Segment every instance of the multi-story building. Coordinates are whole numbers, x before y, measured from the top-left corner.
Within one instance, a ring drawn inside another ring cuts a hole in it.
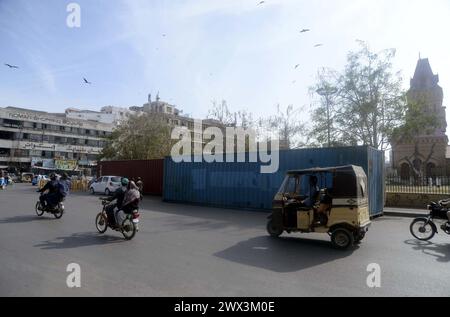
[[[192,150],[194,150],[196,144],[201,143],[203,147],[209,140],[204,138],[202,132],[209,127],[216,127],[220,128],[225,136],[225,130],[226,126],[219,121],[210,119],[201,120],[201,127],[196,125],[198,121],[188,116],[182,115],[182,111],[175,106],[161,100],[158,93],[154,102],[149,94],[148,98],[148,102],[141,107],[131,107],[130,110],[136,113],[140,112],[158,114],[163,116],[167,120],[167,124],[173,127],[178,127],[185,128],[191,133],[192,146]]]
[[[28,170],[34,166],[49,169],[73,169],[79,167],[87,168],[95,165],[105,143],[105,137],[111,134],[114,125],[99,122],[69,118],[63,113],[59,114],[10,107],[0,108],[0,166],[16,167],[22,170]]]
[[[128,115],[135,113],[127,108],[109,106],[105,106],[99,111],[86,110],[82,110],[73,108],[69,108],[65,110],[66,117],[72,119],[87,120],[94,121],[102,123],[111,124],[120,124],[121,121],[126,120]]]

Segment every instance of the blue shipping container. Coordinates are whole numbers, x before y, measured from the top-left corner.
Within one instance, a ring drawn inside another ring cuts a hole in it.
[[[277,172],[272,174],[261,174],[260,169],[261,165],[268,165],[258,162],[251,162],[239,163],[211,163],[203,162],[199,163],[191,162],[174,163],[171,157],[166,157],[164,165],[163,196],[164,201],[198,204],[228,208],[270,210],[272,206],[272,199],[283,181],[286,171],[290,170],[320,167],[330,167],[346,165],[353,165],[362,166],[368,177],[369,205],[371,217],[382,214],[385,200],[384,185],[384,152],[365,146],[353,147],[287,150],[279,151],[279,168]]]

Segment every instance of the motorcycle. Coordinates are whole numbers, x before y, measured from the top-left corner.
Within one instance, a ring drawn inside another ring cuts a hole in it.
[[[420,217],[413,220],[410,226],[410,231],[413,236],[417,239],[423,241],[428,241],[432,239],[434,235],[438,233],[437,225],[435,224],[435,220],[446,220],[440,227],[446,234],[450,235],[450,222],[448,218],[447,213],[450,209],[450,200],[442,200],[437,203],[432,201],[426,208],[430,211],[427,217]]]
[[[36,204],[35,209],[36,213],[39,217],[43,216],[45,212],[52,214],[56,219],[60,219],[63,216],[64,212],[64,206],[63,201],[61,201],[55,206],[48,206],[48,205],[44,207],[39,200]],[[42,197],[42,192],[41,195]]]
[[[108,216],[106,210],[107,206],[111,203],[108,199],[100,198],[102,202],[103,208],[101,212],[96,216],[96,228],[101,235],[107,231],[108,227],[115,231],[121,232],[126,240],[132,240],[136,234],[139,230],[139,219],[140,215],[138,210],[134,210],[131,214],[126,214],[122,211],[115,211],[116,217],[116,225],[111,226],[108,220]]]

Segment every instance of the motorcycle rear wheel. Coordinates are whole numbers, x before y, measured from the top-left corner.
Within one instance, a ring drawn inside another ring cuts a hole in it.
[[[121,230],[123,235],[126,240],[131,240],[136,234],[136,227],[132,220],[127,217],[122,223]]]
[[[64,211],[60,209],[56,212],[54,213],[53,214],[56,219],[60,219],[63,215]]]
[[[421,241],[427,241],[431,240],[434,236],[435,235],[435,231],[432,224],[430,224],[426,218],[418,218],[414,220],[413,221],[410,226],[410,231],[413,236],[417,239]]]

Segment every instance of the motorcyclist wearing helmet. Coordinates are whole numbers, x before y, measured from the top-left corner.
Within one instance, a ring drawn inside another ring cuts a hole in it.
[[[109,201],[110,203],[106,208],[107,217],[110,225],[113,226],[115,225],[115,210],[120,210],[122,207],[126,192],[129,184],[129,180],[126,178],[122,178],[121,181],[121,187],[120,187],[114,192],[113,196],[106,198],[105,200]],[[114,203],[112,202],[117,201]]]
[[[53,207],[55,206],[59,203],[60,197],[60,185],[57,179],[56,173],[52,173],[50,176],[50,181],[46,183],[46,185],[41,189],[36,192],[43,193],[40,197],[41,208]]]

